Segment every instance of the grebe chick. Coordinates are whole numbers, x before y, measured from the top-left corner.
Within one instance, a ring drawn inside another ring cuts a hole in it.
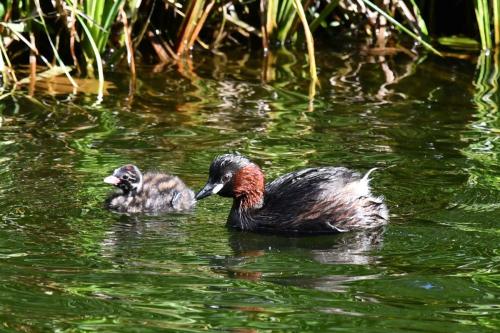
[[[182,180],[175,176],[158,172],[147,172],[143,174],[135,165],[128,164],[114,170],[113,174],[105,178],[103,182],[116,186],[119,190],[109,196],[105,203],[108,209],[120,212],[135,213],[141,212],[152,213],[182,211],[191,209],[195,206],[194,192],[186,186]]]
[[[224,197],[233,197],[233,204],[227,222],[229,226],[242,230],[279,233],[310,234],[336,233],[377,227],[388,223],[388,211],[382,196],[373,196],[370,190],[368,177],[374,169],[370,170],[363,176],[344,167],[322,167],[305,169],[286,174],[265,185],[263,173],[259,167],[242,155],[226,154],[215,158],[210,165],[208,183],[196,194],[196,201],[216,193]]]

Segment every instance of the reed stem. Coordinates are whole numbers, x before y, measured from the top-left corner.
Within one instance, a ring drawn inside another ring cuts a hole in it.
[[[500,0],[493,0],[493,14],[494,26],[495,46],[500,46]]]
[[[302,23],[306,40],[308,52],[309,64],[310,73],[312,84],[314,87],[320,83],[317,76],[317,70],[316,66],[314,46],[314,42],[305,14],[300,0],[293,0],[294,2],[295,8],[300,19]],[[311,94],[313,95],[316,93],[314,92]]]
[[[408,29],[396,20],[391,16],[370,1],[368,0],[362,0],[365,4],[382,15],[383,16],[390,22],[398,28],[416,40],[420,42],[423,46],[437,55],[442,56],[442,54],[431,45],[420,37]]]

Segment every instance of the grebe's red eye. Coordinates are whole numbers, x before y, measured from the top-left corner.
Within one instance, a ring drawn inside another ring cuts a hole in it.
[[[231,177],[231,176],[230,174],[226,174],[222,177],[222,181],[225,183],[229,181]]]

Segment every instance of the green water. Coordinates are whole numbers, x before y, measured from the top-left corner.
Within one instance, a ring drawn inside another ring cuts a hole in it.
[[[140,68],[135,91],[131,91],[126,70],[106,74],[113,84],[103,102],[97,105],[95,94],[51,95],[38,88],[33,98],[17,93],[0,101],[0,331],[41,332],[119,331],[127,332],[497,332],[500,328],[500,216],[499,119],[498,70],[492,58],[479,58],[479,65],[461,60],[429,58],[413,60],[404,55],[382,58],[327,51],[318,53],[321,87],[312,103],[308,97],[309,84],[304,59],[285,53],[267,68],[259,55],[206,56],[195,61],[193,72],[173,66]],[[305,166],[342,165],[362,171],[376,166],[382,169],[373,175],[373,191],[386,197],[391,213],[391,223],[384,231],[321,237],[292,238],[235,232],[224,227],[231,201],[216,196],[201,201],[194,213],[162,216],[123,216],[103,210],[102,203],[110,189],[101,179],[123,163],[137,163],[141,168],[162,169],[178,175],[196,190],[206,181],[208,165],[215,155],[230,151],[245,153],[261,165],[269,178]]]

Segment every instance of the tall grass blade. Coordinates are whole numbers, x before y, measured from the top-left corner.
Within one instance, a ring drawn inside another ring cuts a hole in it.
[[[267,5],[266,9],[267,11],[266,26],[267,37],[268,35],[269,39],[273,39],[274,38],[273,33],[275,29],[277,26],[277,14],[278,0],[268,0],[266,1]]]
[[[77,18],[84,32],[87,37],[94,54],[98,71],[98,76],[99,80],[97,101],[101,101],[104,93],[104,79],[103,66],[102,59],[97,46],[91,34],[90,30],[87,26],[80,13],[79,12]]]
[[[265,55],[267,53],[269,49],[269,36],[267,32],[267,9],[266,11],[267,1],[265,0],[261,0],[259,6],[260,17],[261,25],[260,23],[261,28],[262,42],[262,47]],[[224,6],[224,17],[226,17],[226,11]],[[220,31],[219,35],[221,36],[222,34]]]
[[[102,26],[104,30],[100,33],[100,37],[99,42],[100,42],[99,47],[100,52],[103,52],[108,41],[111,30],[112,25],[116,19],[120,9],[124,5],[125,1],[123,0],[115,0],[113,4],[110,9],[104,7],[106,15],[104,22]],[[109,1],[102,1],[109,5]]]
[[[215,4],[215,0],[212,0],[206,7],[196,25],[188,43],[188,49],[192,49],[193,46],[204,24],[212,9]]]
[[[496,46],[500,46],[500,0],[493,0],[493,6],[494,28],[495,34],[494,32],[495,40],[495,44]]]
[[[129,8],[130,19],[128,23],[130,33],[130,37],[132,41],[130,49],[135,51],[143,39],[147,32],[150,21],[155,7],[156,0],[151,1],[150,8],[145,8],[148,9],[143,11],[147,12],[146,17],[141,20],[138,20],[139,16],[139,9],[141,5],[142,1],[140,0],[128,0],[127,4]],[[127,57],[129,53],[129,48],[126,44],[126,40],[124,36],[121,45],[121,47],[115,50],[107,60],[107,64],[116,64],[122,57],[125,52],[127,52]],[[135,23],[141,27],[134,33],[132,32]],[[125,2],[123,2],[122,6],[124,9]],[[122,21],[123,24],[123,18]]]
[[[70,53],[73,60],[73,63],[76,68],[77,73],[81,72],[78,59],[76,54],[75,47],[75,41],[77,38],[76,23],[76,19],[77,5],[75,1],[72,6],[70,8],[71,13],[70,20],[70,25],[69,29],[70,37],[69,44],[70,42]]]
[[[475,0],[474,5],[475,3],[475,8],[476,18],[480,35],[482,49],[484,50],[491,49],[492,45],[491,36],[491,31],[489,17],[489,7],[488,0]]]
[[[134,49],[132,41],[131,32],[131,28],[128,23],[127,16],[127,15],[122,5],[119,12],[119,15],[121,19],[123,25],[123,29],[125,41],[125,45],[127,50],[127,62],[129,65],[133,80],[135,80],[136,73],[134,53]]]
[[[2,89],[7,83],[7,76],[8,78],[6,66],[4,58],[4,54],[3,49],[4,49],[3,42],[3,38],[4,37],[0,36],[0,73],[4,74],[2,76],[3,82]]]
[[[114,0],[110,1],[102,0],[83,0],[83,11],[78,11],[78,15],[87,21],[87,28],[93,41],[100,53],[104,52],[108,41],[112,24],[115,22],[120,8],[125,2],[125,0]],[[83,39],[82,43],[88,62],[93,62],[94,60],[93,55],[95,54],[90,39]],[[75,8],[78,0],[67,0],[65,0]]]
[[[134,48],[136,48],[142,40],[144,36],[145,35],[155,8],[156,0],[153,0],[151,4],[151,8],[149,9],[147,17],[142,23],[141,28],[134,38]],[[134,9],[132,15],[131,25],[132,27],[137,20],[137,17],[139,12],[139,8],[141,4],[142,0],[136,0],[134,4]]]
[[[424,45],[424,47],[431,51],[437,55],[442,56],[442,54],[431,45],[413,32],[404,26],[383,10],[368,0],[362,0],[366,5],[376,11],[383,16],[390,22],[398,28],[416,40]]]
[[[427,36],[428,35],[428,31],[427,26],[420,12],[420,10],[418,6],[415,1],[416,0],[410,0],[411,3],[413,7],[413,11],[416,17],[420,31],[425,35]]]
[[[180,33],[178,37],[176,54],[181,55],[185,53],[189,50],[188,45],[197,23],[203,12],[203,7],[206,0],[189,0],[186,13],[180,30],[179,31]]]
[[[30,79],[29,91],[29,95],[33,97],[36,78],[36,70],[37,66],[36,53],[33,49],[30,52],[29,58],[30,70],[30,75],[29,79]],[[36,50],[36,42],[34,33],[31,30],[29,34],[30,36],[30,40],[32,45],[34,45]]]
[[[479,2],[476,0],[475,3],[475,14],[477,22],[479,32],[480,36],[481,45],[482,49],[484,49],[485,41],[484,30],[483,26],[482,13],[479,7]]]
[[[315,58],[314,41],[310,30],[308,24],[302,5],[300,0],[293,0],[295,8],[300,19],[302,23],[306,40],[308,52],[309,61],[309,65],[311,80],[311,89],[310,95],[311,99],[315,94],[315,87],[319,82],[317,76],[317,72]]]
[[[65,69],[64,73],[73,86],[76,87],[78,86],[72,77],[66,66],[60,56],[58,51],[53,42],[44,19],[44,14],[41,7],[40,2],[40,0],[34,0],[34,2],[35,6],[40,18],[41,24],[45,32],[46,36],[53,51],[54,55],[58,62],[60,67]]]
[[[291,29],[293,24],[294,24],[296,15],[296,11],[294,7],[293,1],[289,0],[283,0],[279,3],[277,23],[278,24],[277,29],[278,30],[277,35],[277,40],[282,43],[286,41]]]

